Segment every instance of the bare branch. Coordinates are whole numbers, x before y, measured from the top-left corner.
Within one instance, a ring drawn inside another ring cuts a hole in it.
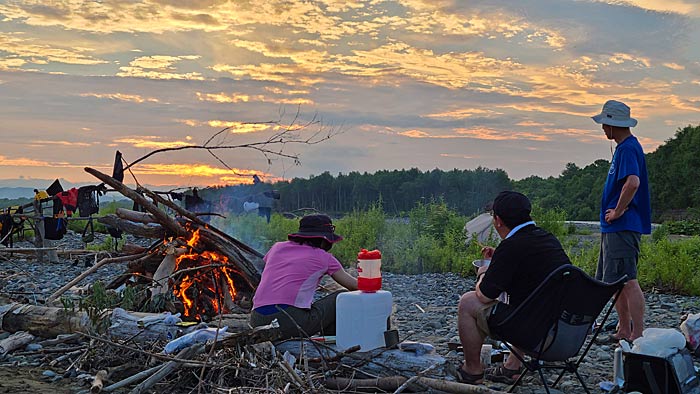
[[[301,163],[298,154],[288,153],[284,150],[291,144],[315,145],[331,138],[341,132],[333,128],[325,128],[315,113],[310,120],[300,123],[301,114],[299,105],[290,123],[284,125],[281,121],[251,122],[241,122],[245,125],[273,125],[274,132],[266,140],[240,144],[226,144],[225,138],[220,139],[219,144],[212,144],[215,140],[231,130],[230,126],[222,129],[212,135],[201,145],[189,145],[157,149],[126,165],[123,170],[128,170],[137,164],[159,153],[172,152],[187,150],[205,150],[227,169],[236,171],[214,152],[218,150],[242,149],[252,149],[262,154],[270,166],[273,158],[291,159],[297,166]],[[302,133],[317,125],[319,129],[302,138]],[[284,117],[284,111],[282,111],[280,117]]]

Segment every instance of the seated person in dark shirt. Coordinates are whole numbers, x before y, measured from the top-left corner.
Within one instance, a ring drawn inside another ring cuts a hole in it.
[[[483,259],[492,259],[490,264],[479,268],[477,276],[476,290],[464,294],[459,301],[458,314],[458,329],[464,355],[464,362],[459,369],[459,380],[465,383],[476,384],[483,383],[484,371],[480,361],[480,350],[485,338],[489,335],[488,319],[497,319],[507,313],[525,300],[530,293],[555,269],[570,262],[559,241],[553,235],[538,227],[530,217],[531,205],[527,197],[523,194],[511,191],[503,191],[493,201],[493,215],[494,227],[502,240],[497,248],[486,247],[482,249]],[[486,379],[512,384],[518,375],[522,366],[519,360],[514,356],[508,358],[503,365],[494,367],[486,371]]]

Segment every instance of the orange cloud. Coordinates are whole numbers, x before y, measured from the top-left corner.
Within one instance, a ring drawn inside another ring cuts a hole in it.
[[[463,137],[475,138],[475,139],[499,141],[504,140],[521,140],[544,141],[550,141],[551,139],[548,135],[521,131],[506,131],[483,127],[475,127],[473,128],[461,128],[455,129],[456,133]]]
[[[105,94],[91,93],[84,93],[79,96],[86,97],[91,97],[108,99],[127,102],[143,103],[146,102],[158,103],[161,101],[156,98],[144,97],[137,95],[133,95],[118,93]]]
[[[140,163],[132,169],[139,176],[170,176],[202,178],[206,178],[199,181],[208,184],[252,184],[253,180],[251,176],[256,175],[261,176],[267,180],[273,182],[282,179],[277,178],[272,175],[258,170],[235,168],[231,170],[223,167],[215,167],[205,164],[198,163],[182,164],[152,164]]]
[[[663,63],[663,67],[664,66],[673,70],[679,71],[684,70],[685,70],[685,66],[677,64],[678,63],[669,62],[667,63]]]
[[[168,80],[204,80],[204,77],[199,72],[177,73],[174,64],[183,60],[195,60],[200,57],[194,55],[184,56],[167,56],[155,55],[136,58],[129,63],[129,66],[120,67],[119,71],[116,75],[122,77],[138,77],[151,79]]]
[[[88,54],[92,52],[96,52],[94,48],[77,47],[65,48],[57,44],[51,45],[43,43],[41,44],[34,44],[35,39],[27,38],[19,34],[9,33],[0,33],[0,47],[2,51],[9,54],[9,59],[4,59],[0,66],[4,63],[5,67],[19,67],[25,63],[44,64],[51,62],[82,65],[94,65],[107,63],[107,61],[95,58]],[[0,14],[2,14],[2,8],[0,8]]]
[[[6,156],[0,156],[0,162],[3,166],[24,167],[46,167],[53,166],[53,163],[45,161],[38,160],[26,158],[21,158],[11,159]]]
[[[127,144],[138,148],[159,149],[170,148],[174,148],[192,145],[191,143],[182,141],[158,141],[161,137],[143,137],[139,138],[122,138],[114,140],[114,143]]]
[[[449,111],[431,114],[423,115],[423,117],[432,118],[441,118],[458,119],[462,119],[469,118],[475,116],[484,116],[501,115],[502,113],[496,111],[474,108],[465,108],[463,109],[457,109]]]
[[[223,93],[205,93],[197,92],[196,95],[200,101],[207,101],[221,103],[255,102],[270,102],[279,104],[302,105],[306,105],[313,104],[313,101],[305,98],[279,98],[269,97],[262,95],[251,95],[240,93],[235,93],[229,94]]]
[[[56,145],[72,147],[88,147],[94,145],[91,143],[80,142],[68,141],[59,141],[39,140],[35,140],[31,141],[31,146],[37,146]]]

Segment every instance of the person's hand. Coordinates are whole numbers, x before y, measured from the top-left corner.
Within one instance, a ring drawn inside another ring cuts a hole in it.
[[[625,208],[625,209],[622,213],[618,213],[615,209],[607,209],[605,212],[605,222],[609,224],[621,217],[627,210],[629,208]]]
[[[481,249],[481,251],[482,257],[485,259],[491,259],[493,255],[495,250],[493,247],[486,246]]]
[[[477,269],[477,275],[484,273],[488,270],[488,266],[486,265],[483,266]]]

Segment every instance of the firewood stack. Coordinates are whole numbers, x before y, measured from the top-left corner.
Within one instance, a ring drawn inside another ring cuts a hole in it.
[[[138,236],[157,239],[150,248],[132,248],[131,252],[141,257],[128,262],[128,272],[109,284],[108,288],[115,288],[130,280],[149,286],[152,302],[164,297],[171,313],[180,312],[185,319],[207,321],[221,314],[246,312],[250,310],[252,296],[259,282],[262,269],[262,255],[248,246],[202,220],[193,213],[147,189],[133,190],[117,180],[92,168],[84,168],[87,172],[144,208],[146,212],[137,212],[119,208],[116,213],[98,219],[101,223]],[[171,209],[177,216],[171,216],[143,196],[146,195],[155,202]]]

